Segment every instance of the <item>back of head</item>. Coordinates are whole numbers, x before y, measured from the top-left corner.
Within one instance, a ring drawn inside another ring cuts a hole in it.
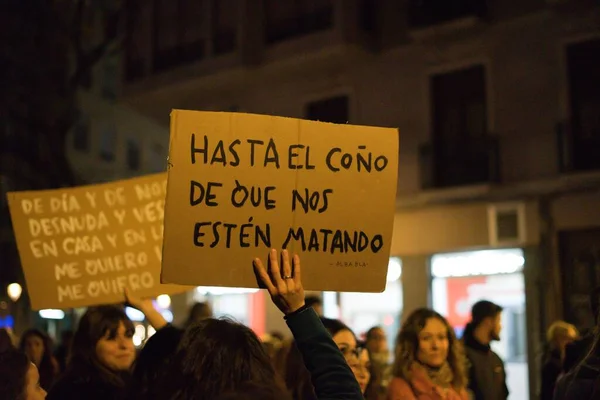
[[[485,300],[476,302],[472,307],[471,312],[471,323],[473,328],[476,328],[481,322],[487,318],[495,318],[503,309],[502,307],[492,302]]]
[[[0,399],[4,399],[25,400],[26,379],[30,364],[30,362],[25,354],[15,349],[10,349],[10,350],[0,353]]]
[[[238,390],[225,393],[215,399],[217,400],[292,400],[291,395],[277,386],[256,384],[249,381],[248,383],[242,384]]]
[[[152,397],[148,394],[154,393],[157,385],[162,377],[167,373],[171,365],[172,360],[183,335],[183,330],[172,326],[167,326],[158,330],[145,344],[138,356],[134,364],[130,387],[132,388],[130,398],[138,398],[140,399]]]
[[[274,385],[276,381],[275,374],[271,361],[258,338],[248,327],[230,320],[209,318],[196,322],[187,328],[181,341],[169,372],[163,379],[160,398],[180,399],[213,398],[228,392],[238,391],[242,384],[250,382],[260,385]]]

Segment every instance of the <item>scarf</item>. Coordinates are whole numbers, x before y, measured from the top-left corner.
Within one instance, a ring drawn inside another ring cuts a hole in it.
[[[423,370],[431,382],[438,386],[442,388],[451,388],[454,378],[453,372],[447,360],[443,365],[438,368],[434,368],[430,366],[421,363],[417,363],[416,367]]]

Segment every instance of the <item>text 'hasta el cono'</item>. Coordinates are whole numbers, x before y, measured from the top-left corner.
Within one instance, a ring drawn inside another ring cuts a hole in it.
[[[287,163],[284,163],[284,168],[293,169],[304,169],[311,170],[317,168],[310,156],[310,146],[301,144],[292,144],[283,149],[278,149],[275,140],[271,138],[266,144],[264,140],[250,139],[243,141],[236,139],[227,144],[222,140],[217,141],[214,148],[210,148],[208,136],[204,135],[197,143],[196,134],[192,133],[190,143],[191,164],[201,163],[213,165],[218,164],[235,167],[240,166],[242,161],[240,154],[248,156],[244,160],[245,166],[255,167],[256,166],[281,168],[281,153],[286,156]],[[338,172],[342,170],[355,170],[359,172],[381,172],[388,166],[388,158],[383,155],[374,156],[371,152],[368,152],[365,145],[360,145],[354,154],[337,147],[331,148],[323,161],[330,172]],[[258,160],[263,163],[257,164]]]

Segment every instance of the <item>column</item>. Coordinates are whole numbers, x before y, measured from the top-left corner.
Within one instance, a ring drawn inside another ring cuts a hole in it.
[[[430,277],[428,264],[430,255],[415,255],[413,256],[400,256],[402,263],[402,285],[403,301],[402,322],[413,311],[418,308],[429,307],[430,291]]]

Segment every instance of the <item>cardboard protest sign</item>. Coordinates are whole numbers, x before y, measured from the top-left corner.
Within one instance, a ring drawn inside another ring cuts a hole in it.
[[[102,184],[55,190],[15,192],[8,193],[9,208],[22,264],[33,309],[78,307],[108,303],[123,302],[123,289],[128,288],[138,297],[154,296],[182,292],[190,288],[180,286],[160,284],[160,269],[162,253],[162,237],[167,174],[163,173],[138,178]]]
[[[171,115],[171,133],[161,282],[228,287],[257,287],[251,261],[256,257],[265,258],[270,248],[287,249],[300,255],[303,268],[303,282],[307,290],[378,292],[384,290],[391,242],[397,183],[398,133],[396,129],[333,124],[262,115],[174,110]]]

